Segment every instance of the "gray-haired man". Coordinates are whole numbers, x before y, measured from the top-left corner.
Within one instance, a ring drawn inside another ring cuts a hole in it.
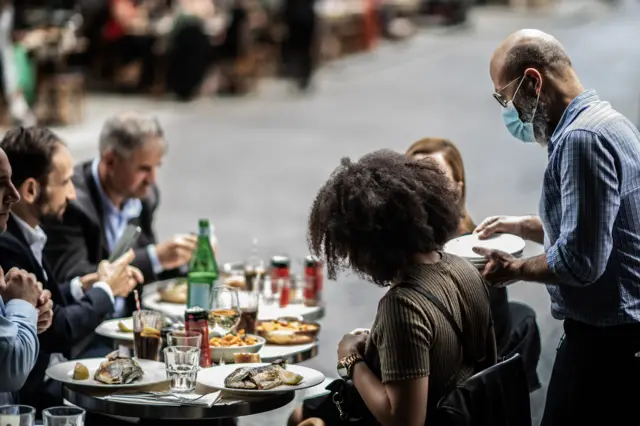
[[[129,223],[137,224],[143,230],[135,248],[136,258],[132,264],[143,271],[145,283],[178,275],[177,269],[187,264],[195,247],[196,238],[192,236],[179,236],[157,245],[153,227],[153,216],[159,201],[159,193],[156,183],[156,172],[165,153],[165,140],[162,128],[155,118],[132,113],[125,113],[109,118],[105,123],[101,132],[99,145],[100,157],[80,164],[75,169],[74,182],[77,198],[70,203],[61,221],[55,221],[45,224],[44,229],[48,236],[45,255],[57,278],[62,280],[93,273],[100,261],[107,258]],[[127,315],[134,309],[135,301],[131,297],[126,301],[117,299],[115,313],[116,317]]]

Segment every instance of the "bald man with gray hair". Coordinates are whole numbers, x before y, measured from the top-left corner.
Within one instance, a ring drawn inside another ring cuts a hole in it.
[[[494,216],[483,221],[476,230],[481,239],[499,232],[512,233],[544,245],[545,254],[522,260],[498,251],[475,249],[490,260],[484,271],[485,278],[495,286],[519,280],[546,284],[551,298],[551,312],[553,317],[564,322],[564,334],[558,347],[548,390],[542,426],[587,426],[592,425],[639,426],[640,418],[636,405],[640,396],[640,323],[640,132],[630,121],[599,98],[595,91],[583,88],[563,46],[552,36],[536,30],[521,30],[509,36],[495,51],[490,63],[490,74],[495,90],[493,95],[502,109],[504,125],[514,138],[527,143],[536,143],[545,147],[548,154],[548,164],[544,174],[539,216]]]
[[[196,237],[192,235],[179,235],[158,244],[153,228],[154,215],[159,203],[160,192],[156,180],[157,173],[167,148],[164,132],[158,120],[154,117],[132,112],[126,112],[109,117],[104,123],[99,139],[99,157],[76,166],[73,179],[77,196],[68,206],[62,220],[49,220],[44,226],[48,239],[45,249],[45,256],[57,277],[62,280],[79,274],[83,276],[94,271],[97,264],[110,255],[129,224],[140,226],[142,232],[134,248],[136,257],[132,263],[142,271],[146,283],[183,275],[195,247]],[[129,316],[135,307],[134,298],[126,300],[116,299],[115,317]]]

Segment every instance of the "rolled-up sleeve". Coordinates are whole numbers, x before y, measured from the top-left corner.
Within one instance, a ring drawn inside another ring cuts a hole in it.
[[[620,205],[619,182],[615,159],[607,148],[607,142],[591,132],[582,130],[574,130],[565,136],[558,164],[560,176],[562,216],[559,239],[546,251],[547,262],[551,271],[560,278],[562,283],[575,286],[584,286],[594,283],[605,271],[613,247],[612,230]]]
[[[30,304],[22,300],[10,300],[5,307],[5,317],[0,316],[0,378],[0,392],[14,392],[21,389],[35,364],[39,349],[37,330],[37,323],[38,315],[36,309]]]

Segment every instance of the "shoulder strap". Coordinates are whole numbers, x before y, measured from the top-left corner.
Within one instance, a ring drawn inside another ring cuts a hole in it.
[[[431,293],[426,290],[420,286],[412,286],[408,287],[420,293],[430,301],[445,317],[450,324],[458,338],[464,350],[464,343],[463,334],[454,317],[439,299]]]

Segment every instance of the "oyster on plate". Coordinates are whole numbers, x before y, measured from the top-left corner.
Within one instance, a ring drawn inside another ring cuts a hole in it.
[[[108,355],[107,356],[107,360],[101,363],[101,364],[94,374],[94,379],[99,382],[106,384],[129,384],[143,377],[144,372],[138,363],[133,359],[120,354],[117,350]]]
[[[303,377],[295,373],[285,370],[285,362],[277,362],[269,365],[257,367],[242,367],[235,370],[226,377],[224,382],[226,387],[234,389],[263,390],[267,390],[275,388],[282,385],[298,385],[303,379]]]

